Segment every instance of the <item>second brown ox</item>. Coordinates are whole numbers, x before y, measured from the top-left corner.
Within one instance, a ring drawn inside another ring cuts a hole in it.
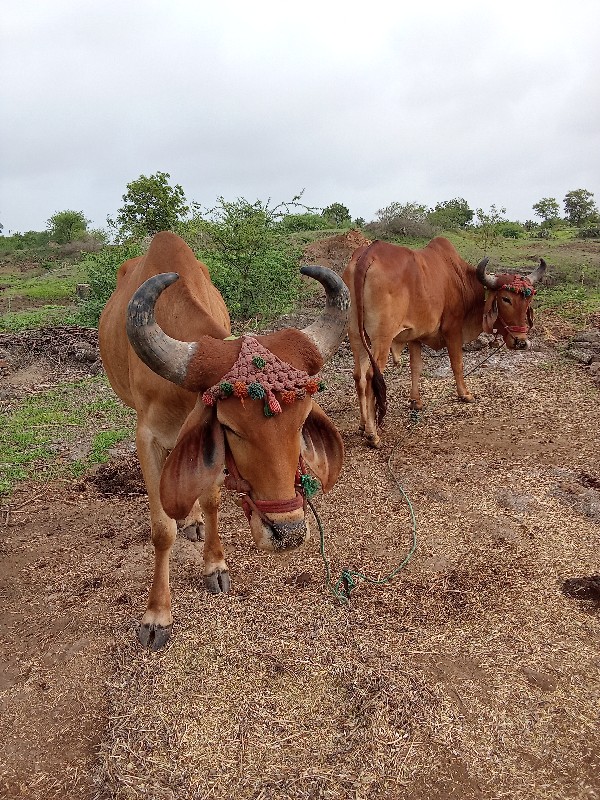
[[[137,635],[142,644],[156,649],[166,644],[172,625],[169,579],[169,555],[179,527],[187,531],[204,528],[204,580],[209,592],[227,592],[231,583],[216,522],[222,482],[238,491],[256,544],[263,549],[283,550],[299,546],[308,536],[302,475],[306,463],[319,479],[325,492],[333,486],[342,467],[343,447],[339,433],[311,396],[317,385],[312,378],[338,347],[346,332],[349,302],[347,289],[336,274],[322,267],[306,267],[301,271],[323,283],[327,294],[327,307],[319,319],[303,331],[290,328],[262,336],[231,339],[229,315],[222,298],[210,279],[207,269],[180,238],[168,232],[156,234],[145,256],[125,262],[119,270],[116,288],[101,317],[99,328],[101,356],[111,385],[122,400],[137,411],[136,445],[149,499],[155,567],[147,608]],[[228,383],[228,375],[238,376],[234,384]]]
[[[447,347],[459,398],[468,403],[474,399],[464,382],[462,344],[474,340],[482,331],[497,331],[510,349],[525,349],[529,347],[527,335],[533,323],[532,299],[535,285],[543,276],[546,266],[542,258],[538,268],[526,277],[510,274],[486,275],[487,258],[475,268],[465,262],[447,239],[438,236],[420,251],[379,241],[357,249],[343,275],[352,297],[349,337],[354,357],[354,376],[360,412],[360,427],[371,446],[378,446],[380,440],[377,430],[386,412],[386,389],[382,374],[391,349],[394,363],[398,363],[404,345],[409,347],[411,376],[411,407],[422,409],[419,385],[422,368],[421,344],[437,350]]]

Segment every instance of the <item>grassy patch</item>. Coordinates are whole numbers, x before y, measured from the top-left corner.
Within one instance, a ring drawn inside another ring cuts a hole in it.
[[[42,307],[25,309],[21,311],[9,312],[0,315],[0,332],[15,333],[26,330],[50,326],[74,324],[78,321],[77,311],[70,307],[59,305],[47,305]]]
[[[106,461],[110,447],[134,435],[135,414],[114,397],[105,377],[99,376],[80,381],[65,383],[55,388],[21,399],[4,414],[4,423],[0,431],[0,495],[8,493],[19,480],[29,479],[43,481],[56,477],[82,475],[92,464]]]

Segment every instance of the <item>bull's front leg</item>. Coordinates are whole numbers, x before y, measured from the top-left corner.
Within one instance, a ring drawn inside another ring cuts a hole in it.
[[[162,648],[169,639],[172,629],[172,621],[169,579],[169,566],[170,552],[176,537],[177,529],[177,522],[166,515],[160,501],[159,487],[161,470],[167,455],[167,450],[162,447],[148,428],[138,425],[136,436],[137,451],[147,490],[150,508],[152,542],[154,547],[154,573],[146,611],[142,618],[138,633],[138,639],[143,646],[155,650]]]
[[[204,528],[205,532],[204,547],[204,580],[207,590],[213,594],[227,593],[230,588],[230,578],[227,564],[225,560],[221,541],[218,531],[218,511],[220,499],[220,487],[216,486],[206,497],[201,498],[200,502],[204,515]]]
[[[459,400],[463,402],[474,402],[475,399],[472,393],[467,388],[464,378],[463,353],[462,348],[462,335],[460,332],[457,337],[445,338],[452,370],[454,375]]]

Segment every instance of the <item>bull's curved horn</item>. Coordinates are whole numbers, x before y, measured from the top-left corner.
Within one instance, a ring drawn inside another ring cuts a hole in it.
[[[476,271],[477,277],[482,284],[488,289],[495,290],[498,288],[497,278],[494,276],[488,276],[486,273],[486,268],[490,258],[485,257],[477,266]]]
[[[348,289],[338,274],[323,266],[303,266],[300,271],[303,274],[313,278],[322,284],[326,292],[326,306],[320,317],[309,326],[303,329],[303,333],[316,345],[324,361],[328,360],[338,349],[346,334],[348,323],[350,307],[350,297]]]
[[[533,286],[537,283],[543,278],[547,265],[544,259],[540,258],[540,265],[532,272],[526,277],[531,283]]]
[[[135,352],[144,363],[160,376],[178,385],[182,385],[185,380],[189,363],[197,347],[196,343],[179,341],[168,336],[160,327],[156,321],[154,313],[155,304],[162,291],[179,279],[178,273],[161,273],[150,278],[138,288],[128,305],[126,325],[127,336]]]

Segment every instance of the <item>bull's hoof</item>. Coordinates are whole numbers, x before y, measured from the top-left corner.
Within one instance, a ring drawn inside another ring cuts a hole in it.
[[[194,542],[199,541],[203,541],[205,537],[204,534],[204,524],[200,522],[188,526],[181,531],[184,536],[189,540]]]
[[[216,570],[215,572],[204,576],[205,587],[209,593],[216,595],[229,592],[231,584],[228,570],[227,571]]]
[[[465,395],[459,395],[458,398],[460,402],[468,403],[472,403],[475,402],[475,398],[473,394],[469,393]]]
[[[164,626],[152,623],[150,624],[140,624],[137,633],[138,640],[142,646],[151,650],[156,651],[164,647],[171,635],[173,625]]]
[[[409,402],[409,407],[411,411],[422,411],[424,407],[422,401],[418,400],[411,399]]]
[[[380,437],[376,434],[370,435],[365,436],[368,446],[374,449],[380,449],[381,445],[381,441]]]

